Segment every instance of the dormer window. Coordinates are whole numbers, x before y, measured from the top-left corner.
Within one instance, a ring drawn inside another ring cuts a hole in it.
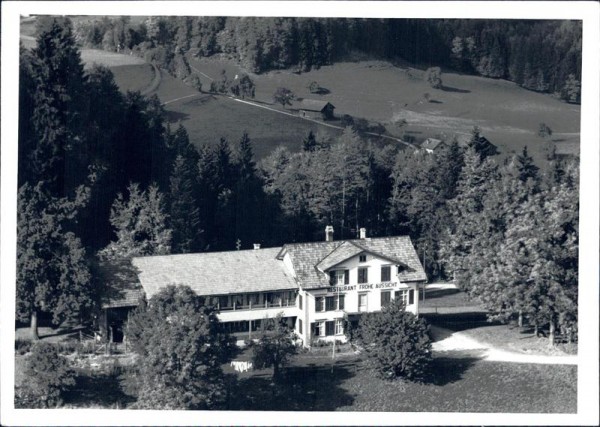
[[[342,269],[338,270],[333,270],[329,272],[330,278],[330,284],[333,286],[338,285],[349,284],[349,270],[345,269]]]
[[[359,255],[359,262],[363,263],[367,261],[367,255],[365,254],[361,255]]]

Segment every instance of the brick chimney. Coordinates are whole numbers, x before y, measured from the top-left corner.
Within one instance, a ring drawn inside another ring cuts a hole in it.
[[[333,240],[334,229],[333,226],[329,225],[327,225],[325,231],[325,235],[326,239],[324,239],[328,242],[332,242]]]
[[[366,239],[366,228],[362,227],[364,228],[360,228],[360,239]]]

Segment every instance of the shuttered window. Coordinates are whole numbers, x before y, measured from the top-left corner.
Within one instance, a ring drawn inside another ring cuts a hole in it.
[[[332,296],[328,296],[330,297],[326,297],[326,311],[332,311],[336,310],[335,301],[334,297]]]
[[[335,334],[335,322],[333,321],[327,321],[325,322],[326,336],[331,336]]]
[[[391,280],[391,266],[382,266],[381,269],[381,281],[383,282],[387,282]]]
[[[381,291],[381,308],[386,307],[390,304],[391,300],[391,291]]]
[[[368,283],[368,269],[365,267],[360,267],[362,268],[358,268],[358,282],[359,284]]]
[[[410,289],[409,292],[409,301],[408,303],[409,305],[414,304],[414,289]]]

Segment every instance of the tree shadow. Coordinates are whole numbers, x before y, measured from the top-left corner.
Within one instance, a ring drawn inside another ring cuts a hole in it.
[[[316,90],[311,92],[311,94],[324,95],[330,94],[331,92],[330,90],[322,87],[320,87],[320,88]]]
[[[500,322],[488,322],[486,313],[482,312],[461,312],[463,313],[441,314],[424,314],[423,317],[426,318],[427,322],[431,324],[454,332],[466,330],[484,326],[492,326],[490,325],[500,324]]]
[[[440,89],[443,91],[447,92],[462,93],[471,93],[471,91],[469,90],[461,89],[453,87],[447,86],[442,86]]]
[[[441,104],[444,102],[433,99],[431,99],[427,102],[435,104]]]
[[[422,380],[423,383],[428,384],[432,384],[438,386],[442,386],[459,381],[461,380],[466,372],[480,360],[478,357],[473,356],[473,351],[471,350],[468,352],[464,352],[464,357],[454,357],[456,356],[461,356],[453,353],[453,357],[437,357],[432,360],[428,368],[425,376]]]
[[[170,110],[165,110],[164,113],[166,118],[168,122],[175,123],[181,121],[187,120],[189,118],[189,114]]]
[[[123,380],[123,373],[118,370],[110,373],[98,372],[90,372],[86,370],[81,370],[75,378],[75,384],[65,393],[64,398],[65,404],[80,407],[98,406],[103,407],[115,407],[124,408],[137,400],[136,398],[126,393],[123,389],[121,384]]]
[[[227,404],[227,410],[292,411],[332,411],[340,407],[352,405],[355,400],[347,391],[340,387],[341,383],[354,375],[356,368],[356,363],[339,363],[334,366],[318,366],[311,364],[301,367],[290,367],[286,369],[283,378],[275,384],[270,376],[252,377],[240,380],[230,394]]]

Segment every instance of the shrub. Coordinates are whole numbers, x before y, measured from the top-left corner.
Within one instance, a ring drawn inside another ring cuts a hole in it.
[[[431,87],[437,89],[442,88],[443,83],[442,82],[441,75],[441,71],[440,67],[429,67],[425,72],[425,80],[429,83]]]
[[[24,355],[30,351],[32,346],[32,342],[29,340],[20,339],[16,339],[15,342],[15,348],[16,352],[20,355]]]
[[[70,386],[74,385],[74,373],[70,368],[66,359],[59,354],[56,346],[52,344],[43,342],[37,342],[32,349],[31,354],[27,360],[24,372],[27,379],[16,397],[20,405],[27,405],[27,407],[46,408],[57,406],[62,402],[62,395]]]
[[[372,358],[379,374],[384,378],[391,379],[398,377],[402,377],[413,380],[423,379],[431,359],[431,341],[428,334],[428,328],[424,320],[405,310],[404,304],[399,300],[394,300],[392,304],[385,308],[380,312],[364,314],[359,322],[358,337],[365,350]]]

